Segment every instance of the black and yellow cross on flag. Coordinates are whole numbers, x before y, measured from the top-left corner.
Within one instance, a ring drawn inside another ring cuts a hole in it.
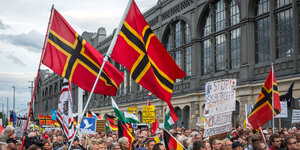
[[[162,45],[150,28],[137,6],[133,0],[131,6],[124,22],[113,50],[111,56],[112,59],[126,67],[130,72],[131,77],[139,84],[167,103],[172,109],[173,107],[170,101],[172,96],[174,81],[178,78],[182,78],[186,75],[177,65],[167,51]]]
[[[91,91],[101,66],[103,62],[104,57],[84,39],[75,31],[61,15],[57,10],[53,9],[52,14],[50,18],[50,28],[48,32],[49,33],[45,49],[43,60],[43,64],[49,67],[55,72],[68,80],[76,85],[89,92]],[[100,76],[100,78],[94,91],[94,93],[97,93],[105,95],[116,95],[116,91],[119,85],[123,79],[123,74],[118,71],[111,63],[107,62]]]
[[[273,69],[272,68],[263,86],[256,102],[252,111],[248,117],[248,122],[252,125],[253,129],[257,129],[263,125],[274,117],[281,112],[280,100],[279,97],[277,85],[274,72],[273,73]]]

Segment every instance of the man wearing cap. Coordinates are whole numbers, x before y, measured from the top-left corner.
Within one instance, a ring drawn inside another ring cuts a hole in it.
[[[17,145],[15,144],[19,143],[13,138],[9,138],[9,140],[8,138],[6,142],[8,145],[7,146],[7,150],[17,150]]]
[[[86,149],[82,147],[79,143],[79,138],[76,136],[73,142],[73,144],[72,149],[79,150],[86,150]]]
[[[243,150],[243,147],[244,145],[238,141],[236,141],[232,143],[232,150]]]

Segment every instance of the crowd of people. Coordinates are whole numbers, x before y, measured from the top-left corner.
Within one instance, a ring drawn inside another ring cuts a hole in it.
[[[276,128],[274,134],[272,128],[265,128],[262,133],[247,129],[242,129],[239,125],[230,132],[221,136],[203,137],[204,129],[190,129],[178,128],[170,129],[169,131],[186,150],[300,150],[300,129],[295,127],[289,128],[285,128],[280,131],[276,130]],[[118,133],[115,131],[106,133],[102,132],[86,135],[77,135],[74,139],[71,149],[80,150],[130,150],[166,150],[166,144],[163,139],[163,129],[158,129],[153,136],[153,134],[145,129],[137,129],[132,134],[134,139],[129,146],[130,142],[127,137],[118,137]],[[49,130],[47,131],[30,131],[25,138],[24,146],[26,150],[68,150],[69,144],[61,130]],[[2,132],[0,138],[0,150],[21,150],[22,140],[14,138],[13,137],[15,129],[11,126],[7,126]]]

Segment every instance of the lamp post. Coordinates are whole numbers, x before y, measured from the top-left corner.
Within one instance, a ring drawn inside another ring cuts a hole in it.
[[[13,90],[14,88],[13,97],[13,110],[15,113],[15,86],[12,86]]]

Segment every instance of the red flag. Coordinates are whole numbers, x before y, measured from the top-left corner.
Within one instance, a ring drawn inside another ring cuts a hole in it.
[[[45,125],[46,123],[46,117],[43,115],[39,115],[39,124],[41,125]]]
[[[118,121],[118,136],[119,138],[123,137],[127,137],[128,138],[129,146],[129,150],[131,149],[131,143],[133,142],[134,138],[131,134],[127,128],[126,124],[121,122],[122,121]]]
[[[163,139],[164,139],[165,146],[167,150],[183,150],[184,148],[173,136],[168,133],[170,132],[168,132],[164,129]]]
[[[274,72],[273,73],[273,69],[272,68],[262,88],[257,100],[251,113],[248,118],[249,123],[252,125],[253,129],[257,129],[273,118],[273,112],[275,116],[281,112],[280,100],[279,98],[277,85]],[[273,106],[272,105],[272,100],[274,101]],[[272,95],[274,95],[273,99]],[[273,78],[273,83],[272,81]]]
[[[122,27],[111,56],[112,59],[126,67],[130,72],[132,78],[138,83],[148,90],[171,106],[171,100],[173,89],[174,81],[178,78],[182,78],[186,75],[177,65],[167,51],[156,37],[145,20],[143,16],[134,1],[133,1]]]
[[[80,36],[78,34],[59,13],[59,12],[54,9],[52,22],[47,43],[43,60],[43,64],[49,67],[55,72],[83,89],[89,92],[91,92],[93,86],[101,66],[103,62],[104,57],[84,39]],[[105,95],[116,95],[116,91],[119,85],[123,79],[123,75],[111,64],[107,62],[101,74],[100,79],[93,93],[97,93]]]

